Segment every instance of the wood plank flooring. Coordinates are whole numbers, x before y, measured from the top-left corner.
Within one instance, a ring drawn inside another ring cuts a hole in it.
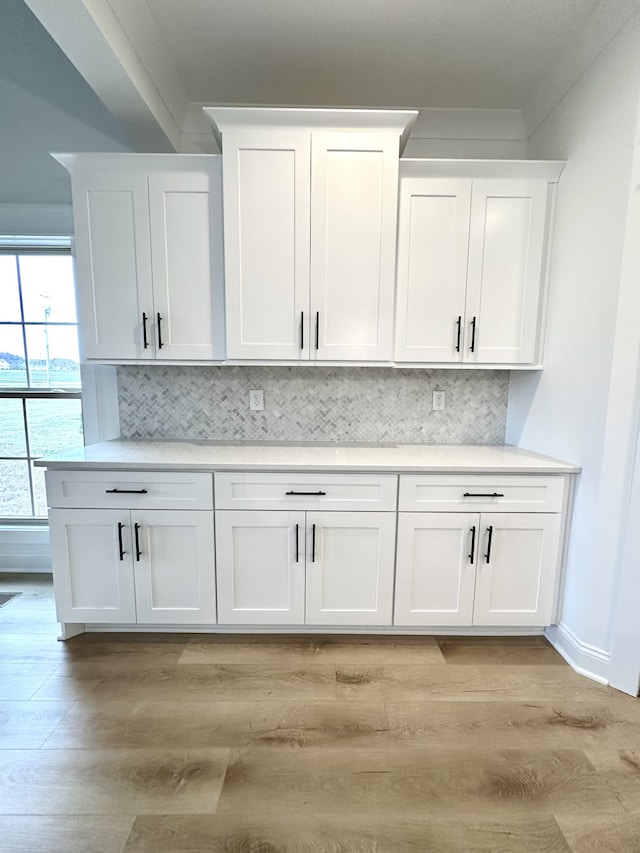
[[[640,702],[575,674],[542,638],[416,638],[87,634],[59,644],[50,581],[46,575],[0,575],[0,589],[24,593],[0,610],[0,852],[13,853],[403,853],[407,851],[505,853],[640,853]]]

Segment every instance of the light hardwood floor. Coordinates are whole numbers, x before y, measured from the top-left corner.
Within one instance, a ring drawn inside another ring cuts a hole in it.
[[[50,580],[42,575],[0,575],[0,591],[22,591],[22,596],[0,609],[0,852],[5,853],[313,853],[404,853],[408,851],[631,853],[640,850],[640,702],[576,675],[543,639],[381,638],[89,634],[58,644]]]

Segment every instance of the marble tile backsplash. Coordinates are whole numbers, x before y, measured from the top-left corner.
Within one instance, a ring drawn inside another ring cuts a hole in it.
[[[248,367],[152,366],[122,366],[117,369],[121,437],[125,439],[321,441],[463,443],[492,444],[504,442],[509,384],[509,371],[419,370],[366,367]],[[264,412],[249,412],[249,390],[264,390]],[[432,391],[441,389],[447,394],[445,411],[432,412]]]

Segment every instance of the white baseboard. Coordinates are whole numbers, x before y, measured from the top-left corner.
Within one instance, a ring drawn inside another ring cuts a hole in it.
[[[575,671],[599,683],[607,685],[609,681],[610,653],[604,650],[581,641],[563,622],[546,629],[545,636],[554,647]]]
[[[0,572],[51,572],[51,564],[48,526],[10,526],[0,526]]]

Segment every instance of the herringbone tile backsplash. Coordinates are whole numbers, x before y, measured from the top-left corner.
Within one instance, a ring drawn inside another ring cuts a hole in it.
[[[321,441],[465,443],[492,444],[504,442],[509,382],[509,371],[419,370],[366,367],[341,368],[307,367],[232,367],[120,366],[118,372],[121,437],[127,439]],[[264,390],[264,412],[249,412],[249,390]],[[432,412],[432,391],[446,391],[446,410]]]

